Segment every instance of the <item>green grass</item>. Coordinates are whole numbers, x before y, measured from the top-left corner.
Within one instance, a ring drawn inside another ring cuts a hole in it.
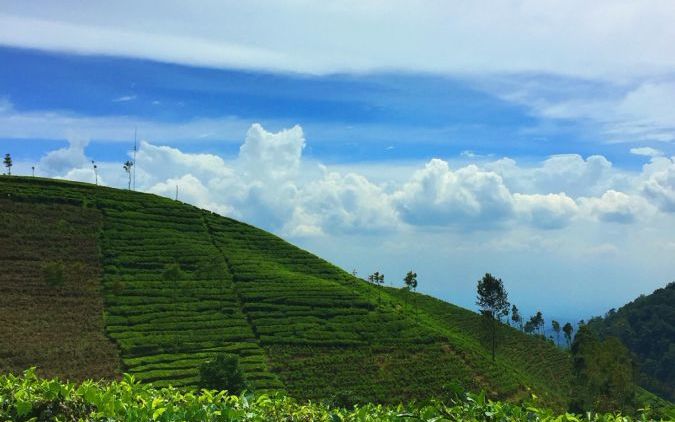
[[[520,402],[536,392],[546,404],[562,410],[567,400],[570,365],[567,353],[538,338],[526,336],[506,326],[500,329],[501,344],[494,363],[480,336],[480,319],[477,314],[432,298],[395,289],[375,287],[329,263],[274,236],[249,225],[161,197],[79,183],[35,178],[1,177],[0,188],[4,214],[12,215],[17,207],[35,208],[35,218],[22,225],[0,226],[0,230],[13,231],[14,242],[32,239],[32,248],[47,255],[65,245],[66,250],[80,250],[79,244],[89,245],[88,263],[94,267],[95,289],[103,316],[98,326],[99,335],[106,334],[107,347],[120,369],[156,385],[194,386],[198,381],[198,365],[220,352],[238,353],[247,377],[257,391],[282,390],[299,399],[324,399],[348,395],[351,401],[394,402],[446,397],[458,388],[474,391],[485,390],[490,397]],[[88,223],[86,243],[69,225],[49,238],[39,233],[41,215],[50,216],[46,209],[68,222],[77,214]],[[182,269],[177,279],[163,277],[166,267],[178,263]],[[93,369],[91,360],[73,356],[73,362],[85,372]],[[18,270],[0,281],[13,284],[23,273]],[[36,364],[48,368],[54,361],[21,362],[24,367]],[[0,356],[0,369],[18,370],[21,365],[8,365]],[[33,300],[33,291],[21,291],[22,299]],[[35,320],[31,314],[20,314],[28,322]],[[20,263],[9,255],[8,261]]]

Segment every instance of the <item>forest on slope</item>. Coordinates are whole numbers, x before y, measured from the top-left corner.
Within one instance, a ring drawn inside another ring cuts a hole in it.
[[[618,309],[612,309],[603,317],[592,318],[588,323],[589,327],[601,338],[613,336],[619,338],[637,358],[640,385],[670,400],[675,400],[675,281],[670,283],[648,295],[643,295]]]

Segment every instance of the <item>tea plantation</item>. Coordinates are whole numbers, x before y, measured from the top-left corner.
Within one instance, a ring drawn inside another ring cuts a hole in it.
[[[299,248],[252,226],[162,197],[80,183],[21,177],[0,177],[0,265],[0,300],[0,370],[17,372],[36,364],[39,374],[76,380],[115,377],[125,372],[156,386],[193,387],[199,380],[199,365],[222,351],[237,354],[250,385],[257,393],[282,391],[297,399],[328,400],[342,404],[371,401],[387,403],[449,397],[461,391],[486,391],[491,398],[522,401],[535,392],[546,405],[562,410],[567,401],[570,366],[568,355],[551,344],[504,326],[499,331],[504,340],[494,363],[480,335],[480,318],[475,313],[426,296],[372,285]],[[49,283],[50,270],[64,280]]]
[[[18,421],[67,420],[92,421],[160,421],[164,422],[203,421],[246,421],[255,422],[282,421],[360,422],[411,421],[439,422],[463,421],[622,422],[671,419],[671,414],[657,415],[649,409],[641,409],[634,418],[619,414],[597,413],[589,412],[585,415],[555,412],[540,406],[534,396],[520,404],[511,404],[489,400],[483,393],[462,395],[444,403],[434,400],[426,404],[384,405],[371,403],[347,409],[324,403],[302,403],[281,394],[265,394],[236,396],[221,392],[205,390],[197,393],[169,388],[159,389],[147,384],[140,384],[131,376],[125,376],[122,381],[106,383],[86,381],[78,385],[62,382],[57,379],[40,379],[33,370],[27,370],[23,376],[0,375],[0,415],[0,419]]]

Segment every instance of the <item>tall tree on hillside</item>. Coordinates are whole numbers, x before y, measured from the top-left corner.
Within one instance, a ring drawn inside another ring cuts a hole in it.
[[[11,175],[11,168],[13,164],[12,162],[11,155],[8,153],[6,153],[3,162],[4,165],[7,169],[7,175]]]
[[[384,275],[385,274],[381,273],[378,278],[377,282],[380,287],[380,288],[383,287],[384,283]],[[378,302],[381,302],[381,289],[378,290]]]
[[[525,332],[529,334],[536,332],[540,334],[544,334],[542,329],[544,324],[543,314],[539,311],[534,315],[528,320],[525,325]]]
[[[528,334],[532,334],[534,332],[535,328],[535,324],[533,322],[533,318],[535,317],[531,317],[524,325],[524,332]]]
[[[518,309],[516,305],[514,304],[511,309],[511,319],[514,323],[514,327],[519,327],[522,331],[523,327],[522,317],[520,314]]]
[[[562,330],[568,346],[568,348],[571,347],[572,338],[572,334],[574,330],[573,325],[569,322],[568,322],[563,326]]]
[[[543,315],[541,311],[537,311],[537,312],[533,317],[534,328],[538,331],[540,335],[544,335],[544,327],[545,321],[543,317]]]
[[[128,175],[128,189],[131,190],[131,180],[132,168],[134,164],[132,161],[128,160],[123,164],[123,167],[125,171]]]
[[[553,319],[551,323],[553,331],[556,333],[557,341],[557,345],[560,346],[560,335],[561,327],[558,321],[554,320]]]
[[[417,286],[417,274],[411,270],[406,275],[404,279],[404,281],[405,285],[408,290],[415,290]]]
[[[368,281],[376,285],[377,286],[382,286],[384,283],[384,274],[382,274],[376,271],[376,272],[368,276]],[[382,291],[378,290],[378,302],[381,301],[381,292]]]
[[[501,279],[494,277],[490,273],[486,273],[484,277],[478,281],[477,288],[477,299],[476,304],[481,308],[481,313],[488,321],[490,327],[492,356],[493,362],[495,359],[497,329],[502,317],[508,315],[509,307],[508,296]]]
[[[406,274],[403,281],[408,291],[412,290],[415,291],[417,287],[418,283],[417,278],[417,274],[411,270]],[[415,304],[413,306],[416,308]],[[415,299],[413,296],[413,300]]]

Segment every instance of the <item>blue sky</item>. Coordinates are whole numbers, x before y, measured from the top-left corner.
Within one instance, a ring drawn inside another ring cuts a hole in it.
[[[628,138],[617,144],[600,144],[593,142],[596,128],[588,127],[587,122],[570,119],[555,121],[537,116],[526,106],[505,100],[482,88],[480,82],[464,77],[406,72],[394,73],[309,75],[263,71],[203,68],[144,60],[112,57],[86,56],[4,47],[0,51],[3,62],[10,65],[0,69],[4,99],[10,101],[14,111],[26,113],[57,110],[61,112],[94,117],[127,116],[155,122],[184,123],[201,118],[216,119],[228,116],[250,122],[259,122],[274,131],[300,123],[312,140],[305,154],[329,162],[372,161],[391,159],[425,159],[454,156],[466,151],[482,154],[540,157],[556,154],[575,153],[585,155],[602,154],[626,166],[640,165],[642,161],[628,151],[631,145],[640,143]],[[187,134],[184,138],[171,139],[171,144],[182,145],[185,151],[205,150],[226,155],[236,154],[241,134],[216,133]],[[558,80],[550,75],[529,75],[527,80],[547,84],[568,84],[590,92],[601,92],[607,88],[600,82],[577,80]],[[116,137],[92,138],[91,150],[101,149],[104,155],[123,152],[124,145],[95,145],[122,141]],[[17,154],[25,149],[36,158],[36,146],[15,141]]]
[[[124,188],[127,182],[120,163],[127,160],[136,129],[140,144],[136,175],[139,189],[172,197],[178,185],[183,200],[256,224],[362,275],[379,269],[395,284],[411,266],[421,275],[421,290],[473,309],[475,281],[487,270],[503,277],[513,300],[529,313],[539,309],[557,318],[578,319],[603,312],[675,279],[675,30],[670,23],[675,13],[667,3],[600,2],[594,3],[493,2],[488,11],[477,2],[425,2],[417,8],[406,2],[337,2],[313,7],[301,0],[277,2],[205,2],[190,7],[169,0],[160,11],[148,2],[118,2],[109,5],[0,1],[0,146],[15,157],[15,174],[29,174],[33,165],[38,175],[92,181],[91,159],[99,163],[101,183]]]

